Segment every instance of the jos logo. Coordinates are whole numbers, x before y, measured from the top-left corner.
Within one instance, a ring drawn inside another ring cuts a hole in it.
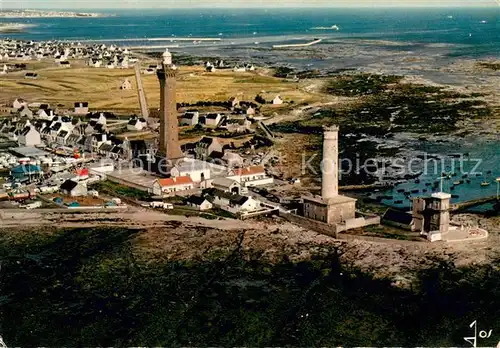
[[[492,334],[492,330],[491,329],[488,331],[482,330],[478,333],[477,324],[477,320],[475,320],[469,325],[470,329],[474,327],[474,336],[468,337],[464,337],[464,340],[472,345],[472,347],[476,348],[477,346],[478,335],[480,339],[483,339],[490,338]],[[500,341],[498,346],[496,347],[500,347]]]

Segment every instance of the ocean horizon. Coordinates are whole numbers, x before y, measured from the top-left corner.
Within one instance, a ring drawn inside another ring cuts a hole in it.
[[[34,25],[19,33],[5,33],[0,36],[18,39],[45,41],[49,40],[96,41],[107,41],[119,44],[130,40],[134,41],[134,45],[147,47],[152,45],[149,39],[164,39],[154,42],[155,46],[167,44],[176,38],[217,38],[219,45],[277,42],[281,40],[307,40],[318,37],[325,39],[344,40],[376,40],[401,43],[446,44],[453,47],[456,55],[487,57],[494,57],[500,55],[500,37],[498,27],[498,8],[469,7],[445,8],[418,8],[336,8],[244,9],[240,8],[230,9],[134,9],[84,9],[71,11],[96,12],[113,16],[90,18],[0,18],[0,23],[18,23]],[[338,26],[338,30],[325,28]],[[184,46],[192,43],[183,43]]]

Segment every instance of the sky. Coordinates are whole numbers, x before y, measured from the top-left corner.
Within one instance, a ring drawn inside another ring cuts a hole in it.
[[[200,8],[207,7],[230,8],[239,8],[262,7],[272,8],[293,7],[417,7],[454,7],[471,6],[475,7],[500,6],[500,0],[311,0],[307,1],[301,0],[0,0],[0,8],[76,9],[116,9],[121,8],[125,9],[142,8]]]

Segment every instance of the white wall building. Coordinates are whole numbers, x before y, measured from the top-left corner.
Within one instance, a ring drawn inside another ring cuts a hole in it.
[[[190,177],[186,176],[181,176],[177,177],[164,179],[159,179],[154,182],[152,189],[154,196],[161,196],[167,194],[173,194],[194,189],[194,182]]]
[[[41,144],[41,137],[39,132],[32,126],[27,126],[21,133],[18,138],[18,142],[19,146],[28,146],[26,147],[36,146]]]

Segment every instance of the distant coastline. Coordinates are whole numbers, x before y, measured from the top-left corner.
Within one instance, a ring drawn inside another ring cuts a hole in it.
[[[96,13],[78,12],[60,11],[38,10],[22,9],[24,10],[0,10],[0,18],[85,18],[106,17],[111,15]]]

